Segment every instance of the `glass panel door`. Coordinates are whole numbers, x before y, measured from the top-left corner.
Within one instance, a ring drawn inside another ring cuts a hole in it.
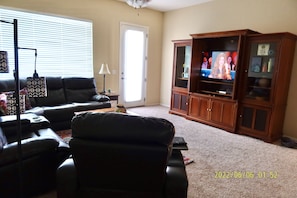
[[[274,67],[276,60],[275,54],[276,56],[277,43],[269,42],[265,43],[251,43],[251,49],[249,61],[248,77],[247,82],[246,93],[245,98],[257,100],[262,101],[270,101],[271,97],[271,90],[272,82],[274,71]]]
[[[145,73],[147,50],[147,34],[148,30],[144,27],[135,26],[127,24],[121,24],[121,82],[121,90],[120,98],[123,105],[127,107],[144,105],[145,97]]]

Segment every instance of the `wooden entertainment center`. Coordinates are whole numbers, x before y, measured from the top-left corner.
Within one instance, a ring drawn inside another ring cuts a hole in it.
[[[229,131],[235,133],[242,134],[258,138],[268,142],[274,142],[282,136],[282,132],[290,80],[296,42],[297,36],[287,32],[283,33],[262,34],[251,30],[241,30],[196,34],[191,34],[192,39],[184,40],[174,40],[174,54],[173,67],[172,90],[170,113],[181,115],[188,119],[196,121]]]

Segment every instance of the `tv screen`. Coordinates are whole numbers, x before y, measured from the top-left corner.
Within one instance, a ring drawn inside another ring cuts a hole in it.
[[[237,62],[237,51],[213,51],[209,57],[208,54],[210,53],[203,53],[203,62],[201,66],[201,73],[202,77],[209,78],[217,79],[230,80],[234,80],[235,78]]]

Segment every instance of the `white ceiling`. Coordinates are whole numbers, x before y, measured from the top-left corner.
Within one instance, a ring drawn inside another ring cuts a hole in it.
[[[174,10],[191,6],[208,2],[213,0],[151,0],[148,4],[147,8],[148,8],[164,12]],[[119,0],[122,1],[126,1],[124,0]]]

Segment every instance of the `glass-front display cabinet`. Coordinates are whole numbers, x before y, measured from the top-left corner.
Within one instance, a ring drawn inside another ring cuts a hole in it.
[[[188,84],[189,73],[191,58],[191,41],[189,40],[180,40],[178,41],[174,41],[174,59],[173,63],[174,67],[173,69],[174,77],[174,87],[183,88],[187,88]]]
[[[188,107],[188,85],[190,70],[192,49],[191,44],[192,43],[191,39],[187,39],[189,40],[177,40],[173,41],[174,45],[173,71],[172,85],[172,89],[171,104],[170,113],[173,113],[181,115],[186,115]]]
[[[250,54],[248,67],[247,84],[246,89],[245,98],[256,100],[265,101],[270,101],[271,98],[273,81],[275,66],[277,59],[278,46],[278,42],[268,41],[257,41],[251,43],[250,50]]]
[[[288,92],[289,88],[296,41],[297,36],[289,33],[274,33],[272,34],[265,34],[249,36],[245,60],[244,63],[245,67],[242,76],[243,88],[241,91],[238,125],[239,133],[245,134],[259,138],[269,142],[275,141],[282,136],[283,124],[286,108]]]

